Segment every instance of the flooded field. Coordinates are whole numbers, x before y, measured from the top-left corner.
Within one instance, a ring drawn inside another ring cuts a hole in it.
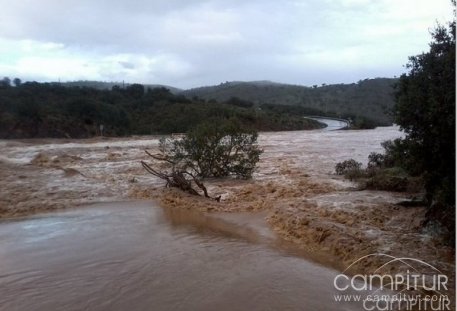
[[[143,186],[149,189],[163,185],[160,180],[146,174],[138,161],[148,159],[143,150],[157,150],[160,137],[139,137],[137,138],[111,139],[107,138],[86,140],[54,140],[50,139],[32,140],[0,140],[0,147],[2,151],[0,158],[0,215],[13,215],[28,214],[32,211],[50,210],[88,203],[124,199],[135,189]],[[336,185],[342,184],[347,187],[347,183],[332,175],[336,163],[345,159],[352,158],[365,163],[370,152],[382,150],[380,143],[385,140],[401,136],[396,128],[390,127],[364,131],[306,131],[262,133],[259,137],[259,143],[264,150],[254,180],[261,182],[282,179],[286,181],[290,179],[289,173],[298,173],[307,174],[311,180],[330,182]]]
[[[122,310],[126,309],[141,310],[153,306],[157,309],[185,310],[192,309],[211,310],[215,308],[226,310],[276,310],[281,307],[292,310],[359,310],[361,305],[338,304],[332,299],[334,276],[359,257],[371,253],[382,253],[419,258],[444,271],[453,285],[455,278],[454,252],[419,226],[426,210],[422,207],[402,208],[395,204],[409,198],[408,194],[377,191],[356,191],[356,185],[333,174],[336,162],[352,158],[366,164],[369,152],[382,152],[380,142],[402,136],[396,127],[387,127],[361,131],[305,131],[261,133],[258,142],[264,150],[253,180],[247,181],[228,179],[207,181],[208,189],[213,196],[222,195],[220,203],[163,188],[162,181],[145,172],[138,161],[148,159],[143,150],[157,151],[159,137],[77,140],[50,140],[0,141],[0,218],[0,270],[0,310],[30,310],[49,310],[61,306],[67,310]],[[351,273],[370,273],[381,263],[374,259],[355,266]],[[127,200],[131,203],[106,203]]]

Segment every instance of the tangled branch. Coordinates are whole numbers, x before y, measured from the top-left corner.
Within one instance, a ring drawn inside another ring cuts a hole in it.
[[[164,162],[171,166],[171,172],[164,171],[160,171],[156,169],[144,161],[141,161],[143,168],[149,173],[157,177],[166,181],[165,187],[172,187],[180,189],[183,191],[191,194],[200,196],[201,194],[196,190],[192,186],[192,181],[203,193],[204,197],[208,198],[213,199],[219,202],[222,196],[215,197],[211,197],[208,193],[207,189],[204,185],[199,179],[196,174],[189,171],[184,168],[180,167],[179,163],[177,163],[170,158],[165,155],[154,155],[149,152],[145,149],[145,153],[156,161]]]

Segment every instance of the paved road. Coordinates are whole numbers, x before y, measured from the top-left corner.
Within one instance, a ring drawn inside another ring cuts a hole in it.
[[[326,127],[321,130],[327,131],[338,130],[339,130],[344,128],[348,126],[348,122],[341,120],[337,120],[324,118],[316,117],[309,117],[309,119],[312,119],[325,124],[327,125]]]

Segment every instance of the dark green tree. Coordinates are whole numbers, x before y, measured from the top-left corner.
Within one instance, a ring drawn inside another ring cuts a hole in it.
[[[20,86],[22,82],[21,79],[17,78],[14,78],[13,82],[14,86],[18,87],[19,86]]]
[[[428,220],[437,220],[453,231],[455,223],[455,89],[455,20],[446,27],[439,24],[432,32],[432,40],[429,51],[420,55],[410,57],[407,66],[408,72],[400,77],[396,91],[396,103],[393,110],[395,121],[407,135],[402,141],[397,143],[403,150],[404,157],[408,158],[406,162],[415,164],[406,167],[411,173],[416,175],[421,174],[424,178],[426,194],[426,199],[429,205]]]
[[[143,85],[139,84],[131,84],[133,85],[129,85],[126,89],[126,93],[134,98],[138,99],[144,96],[145,92],[145,89]]]
[[[7,88],[11,86],[11,82],[10,78],[6,77],[5,77],[1,80],[0,81],[0,87],[3,88]]]

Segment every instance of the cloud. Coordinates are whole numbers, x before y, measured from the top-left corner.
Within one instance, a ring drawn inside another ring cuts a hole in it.
[[[453,16],[449,0],[438,0],[431,2],[427,0],[325,0],[291,1],[255,0],[251,1],[193,0],[185,1],[173,0],[139,1],[44,0],[38,1],[26,0],[11,2],[0,0],[0,70],[3,75],[19,76],[24,79],[80,79],[125,80],[130,82],[171,84],[180,87],[190,87],[230,80],[250,80],[269,79],[281,82],[311,85],[317,83],[348,82],[369,77],[399,75],[408,56],[425,50],[430,39],[428,29],[434,26],[436,20],[445,21]]]

